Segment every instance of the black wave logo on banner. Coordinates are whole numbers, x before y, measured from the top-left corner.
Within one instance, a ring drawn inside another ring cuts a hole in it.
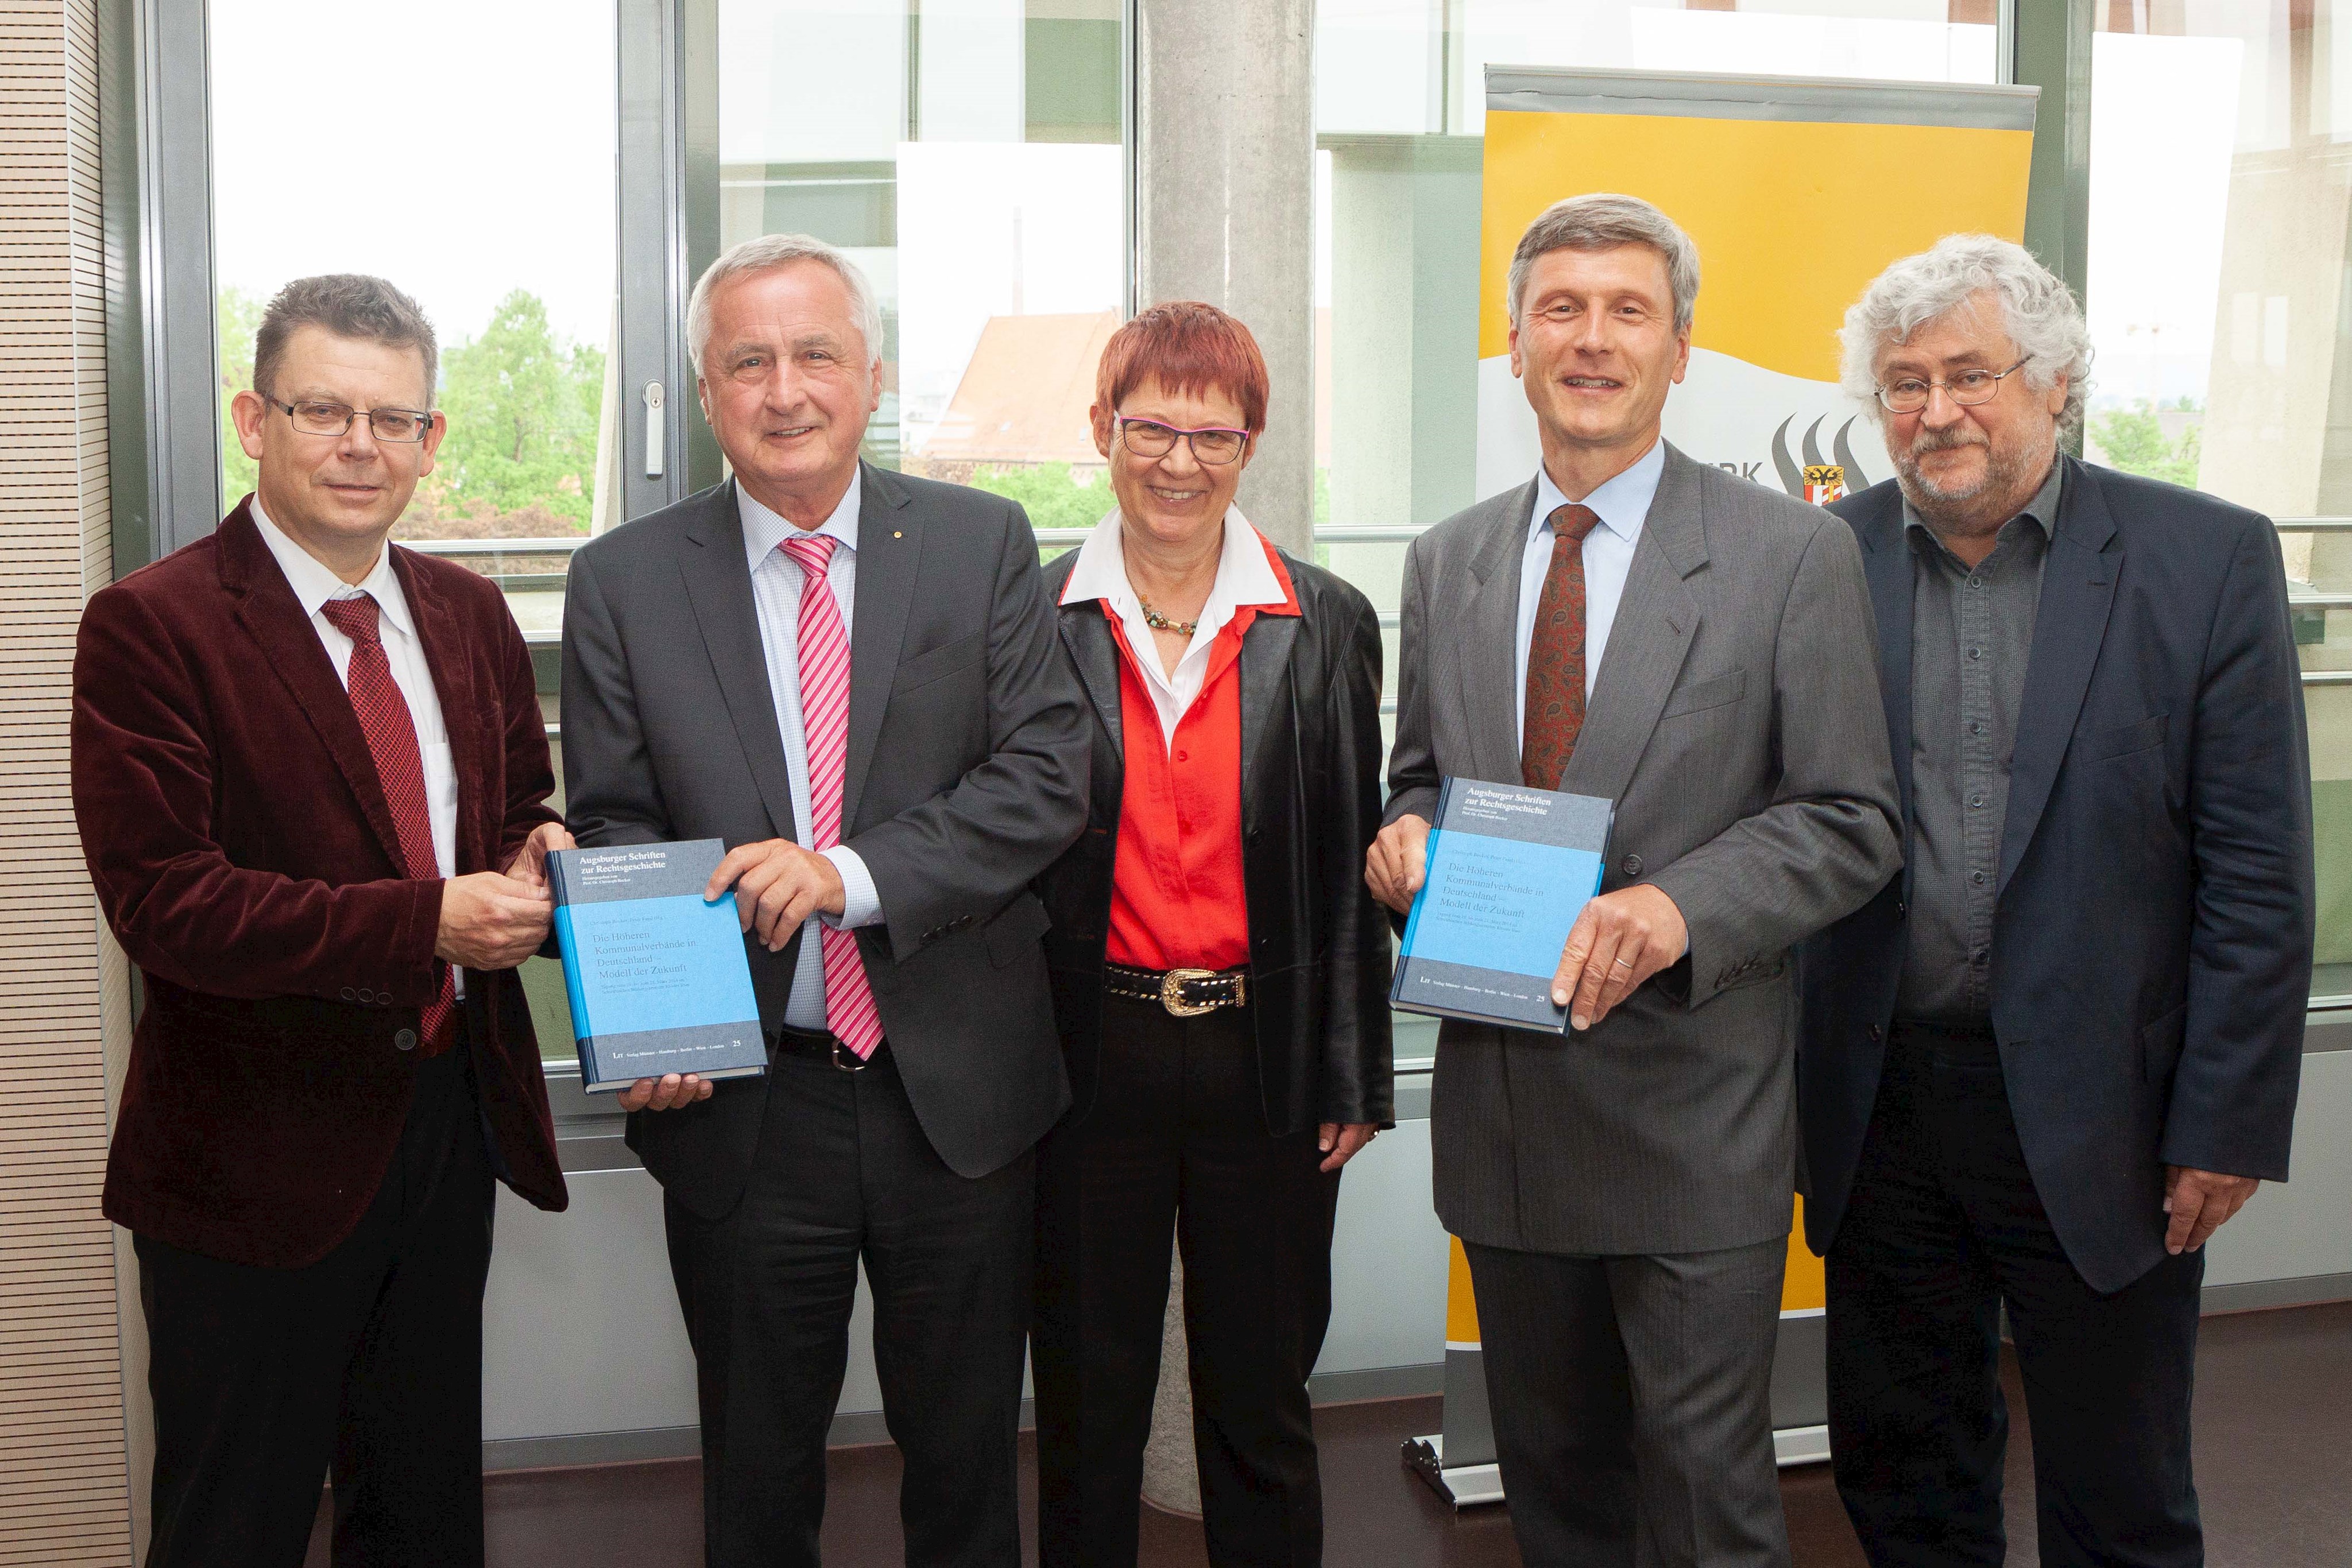
[[[1791,414],[1776,431],[1771,442],[1773,465],[1784,489],[1791,497],[1802,500],[1808,497],[1803,469],[1790,454],[1787,437],[1795,416]],[[1843,469],[1845,493],[1854,495],[1873,484],[1853,456],[1848,435],[1856,420],[1851,416],[1836,431],[1832,441],[1834,462]],[[1827,416],[1818,417],[1801,436],[1803,465],[1819,467],[1832,460],[1822,455],[1817,436]]]

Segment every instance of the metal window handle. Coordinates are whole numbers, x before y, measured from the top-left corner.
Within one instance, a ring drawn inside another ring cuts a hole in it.
[[[664,385],[657,381],[646,382],[642,394],[646,411],[646,460],[645,474],[647,478],[659,478],[665,475],[664,434],[665,428],[662,412],[665,401]]]

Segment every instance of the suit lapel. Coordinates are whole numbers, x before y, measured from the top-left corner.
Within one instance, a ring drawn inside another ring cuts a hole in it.
[[[393,547],[393,566],[406,598],[440,707],[457,791],[457,827],[453,853],[458,873],[488,868],[498,849],[498,831],[492,829],[485,844],[478,826],[486,821],[504,821],[504,801],[485,802],[481,798],[484,767],[483,725],[487,716],[499,714],[498,695],[478,692],[465,632],[450,604],[417,570],[408,551]]]
[[[702,516],[687,529],[677,559],[691,607],[752,779],[777,837],[797,840],[787,768],[771,689],[734,487],[730,482],[709,493]]]
[[[1707,562],[1702,493],[1696,465],[1668,445],[1663,474],[1642,531],[1576,747],[1558,789],[1612,800],[1621,798],[1678,677],[1685,654],[1700,623],[1699,607],[1683,580]]]
[[[1479,778],[1506,782],[1518,779],[1520,741],[1516,680],[1520,568],[1538,488],[1532,477],[1523,487],[1499,499],[1497,511],[1489,520],[1489,533],[1471,559],[1472,592],[1461,632],[1465,644],[1457,662],[1473,759]]]
[[[2061,458],[2066,468],[2057,526],[2046,558],[2014,746],[1996,899],[2004,889],[2032,838],[2072,735],[2095,667],[2125,554],[2094,476],[2073,458]]]
[[[405,861],[372,752],[348,694],[293,591],[242,503],[219,528],[220,571],[225,590],[237,599],[235,617],[257,646],[265,664],[286,686],[343,777],[392,866],[404,869]]]
[[[1266,790],[1255,788],[1269,733],[1276,728],[1289,689],[1289,661],[1301,620],[1300,615],[1258,613],[1244,634],[1238,662],[1241,688],[1241,774],[1244,828],[1255,826]]]
[[[1911,821],[1912,677],[1916,580],[1914,557],[1906,540],[1899,493],[1890,486],[1881,504],[1855,520],[1879,642],[1883,703],[1895,769],[1904,824]]]
[[[862,495],[853,612],[851,685],[842,831],[845,839],[859,821],[857,811],[896,674],[911,605],[922,538],[921,520],[908,509],[909,495],[890,475],[861,463]]]

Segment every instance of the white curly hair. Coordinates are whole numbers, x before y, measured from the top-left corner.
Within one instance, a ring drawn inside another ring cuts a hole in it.
[[[2021,246],[1983,234],[1955,234],[1924,252],[1897,260],[1879,275],[1844,316],[1841,385],[1883,422],[1885,413],[1876,398],[1876,362],[1887,346],[1906,341],[1921,328],[1988,292],[2000,302],[2002,324],[2022,357],[2027,385],[2045,393],[2063,374],[2069,382],[2060,422],[2061,432],[2070,434],[2082,424],[2094,353],[2083,311],[2069,287]]]

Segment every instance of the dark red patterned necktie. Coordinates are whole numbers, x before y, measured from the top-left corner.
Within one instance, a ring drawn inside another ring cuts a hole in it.
[[[404,866],[411,878],[439,877],[421,749],[407,701],[394,678],[380,633],[380,606],[371,595],[326,601],[320,612],[354,643],[346,678],[349,695],[363,731],[395,826]],[[448,1049],[454,1035],[455,1004],[454,973],[443,965],[437,995],[421,1009],[422,1053],[435,1056]]]
[[[1527,666],[1522,750],[1522,782],[1547,790],[1559,789],[1577,740],[1586,712],[1586,590],[1580,545],[1599,521],[1597,514],[1580,504],[1557,507],[1549,517],[1556,541],[1535,616]]]

